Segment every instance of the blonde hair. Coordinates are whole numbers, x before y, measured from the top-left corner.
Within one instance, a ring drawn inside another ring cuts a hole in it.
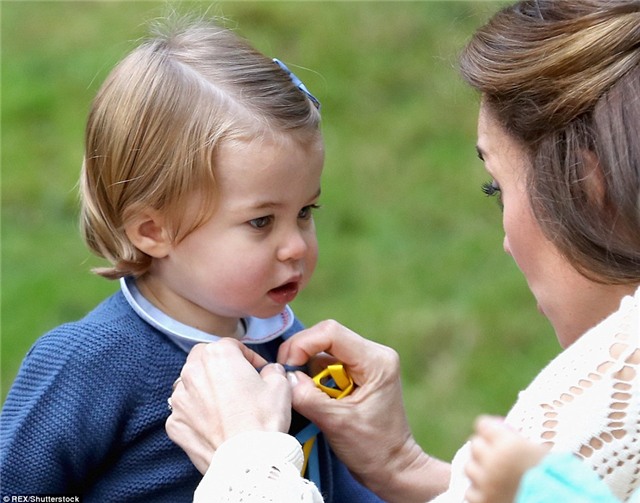
[[[136,248],[126,236],[125,227],[142,209],[151,208],[168,217],[173,239],[178,241],[199,226],[211,211],[215,186],[214,155],[221,142],[241,138],[250,139],[266,135],[296,134],[302,142],[319,134],[320,114],[281,68],[232,31],[212,22],[181,19],[168,25],[157,25],[152,36],[135,49],[114,68],[100,89],[91,107],[86,129],[85,152],[80,181],[81,201],[81,229],[87,245],[93,252],[109,261],[113,267],[95,269],[96,273],[112,279],[128,275],[140,276],[150,268],[151,258]],[[196,195],[203,196],[200,216],[193,221],[184,222],[186,202]]]
[[[529,155],[527,179],[531,206],[545,234],[581,273],[597,281],[616,284],[637,283],[640,279],[640,121],[640,2],[631,0],[524,0],[500,11],[473,36],[461,55],[460,68],[465,80],[482,94],[483,101],[510,134],[524,146]]]

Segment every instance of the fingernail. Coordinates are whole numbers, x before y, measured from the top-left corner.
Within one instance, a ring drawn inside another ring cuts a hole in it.
[[[276,370],[280,373],[285,374],[285,367],[282,365],[278,363],[274,363],[273,365]]]
[[[287,372],[286,376],[292,388],[298,384],[298,379],[295,373],[293,372]]]

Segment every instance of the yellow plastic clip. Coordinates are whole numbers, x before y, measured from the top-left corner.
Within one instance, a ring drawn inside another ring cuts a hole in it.
[[[342,364],[332,364],[322,371],[312,378],[313,379],[317,387],[333,398],[340,399],[348,395],[353,391],[354,385],[353,381],[344,368]]]
[[[340,399],[348,395],[353,391],[354,385],[353,381],[344,368],[342,364],[332,364],[312,378],[317,387],[333,398]],[[315,434],[303,443],[304,462],[301,473],[304,477],[312,450],[317,436]],[[316,426],[311,424],[314,428],[318,431]],[[313,481],[318,485],[318,480]]]

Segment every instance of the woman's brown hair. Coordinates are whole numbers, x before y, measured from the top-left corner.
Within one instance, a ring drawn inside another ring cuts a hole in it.
[[[640,279],[640,106],[640,2],[629,0],[524,0],[501,10],[473,36],[461,54],[460,67],[463,78],[482,95],[483,102],[511,136],[521,144],[529,154],[528,186],[531,206],[545,234],[582,274],[597,281],[614,284],[637,283]]]

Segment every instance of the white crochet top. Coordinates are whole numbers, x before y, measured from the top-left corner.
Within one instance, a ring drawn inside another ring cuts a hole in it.
[[[627,501],[635,488],[640,487],[640,287],[633,297],[624,297],[619,310],[591,329],[555,358],[519,396],[517,402],[506,417],[506,422],[532,440],[551,445],[553,451],[572,452],[578,454],[608,485],[614,494],[623,501]],[[468,443],[454,457],[449,491],[434,500],[439,503],[463,501],[468,482],[464,475],[464,466],[469,458]]]
[[[624,297],[618,311],[587,332],[553,360],[519,396],[516,403],[507,416],[506,422],[534,441],[551,444],[553,451],[576,453],[599,474],[618,498],[627,502],[635,488],[640,487],[640,287],[633,297]],[[281,433],[249,432],[232,438],[223,444],[214,455],[213,462],[195,494],[194,503],[253,501],[319,503],[322,499],[314,485],[299,476],[302,459],[301,447],[294,438]],[[462,503],[469,483],[464,474],[464,467],[469,457],[468,442],[457,452],[452,464],[450,489],[432,501],[439,503]]]

